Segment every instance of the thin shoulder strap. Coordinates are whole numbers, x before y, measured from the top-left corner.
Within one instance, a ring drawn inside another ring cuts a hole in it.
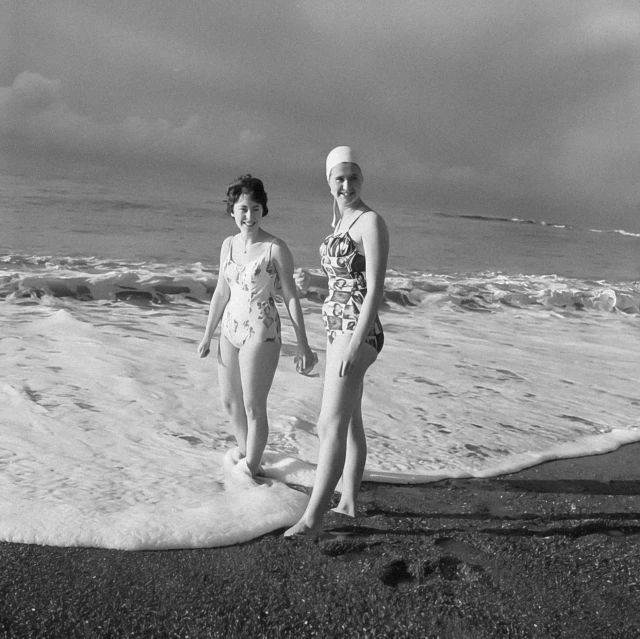
[[[275,238],[273,238],[269,246],[268,253],[268,261],[271,262],[272,256],[272,248],[275,241]]]
[[[363,213],[364,215],[364,211],[361,211],[351,222],[347,228],[343,233],[343,234],[348,232],[355,222],[360,218]]]
[[[226,259],[228,260],[232,259],[233,241],[233,237],[235,236],[229,236],[228,238],[229,246]]]

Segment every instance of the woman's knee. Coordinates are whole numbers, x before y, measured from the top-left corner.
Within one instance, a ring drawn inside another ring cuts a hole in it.
[[[260,421],[266,419],[267,413],[266,407],[266,403],[260,402],[244,402],[244,410],[246,414],[249,421]]]
[[[244,406],[243,402],[234,397],[230,396],[223,396],[221,399],[224,409],[230,414],[237,414],[240,412],[244,412]]]

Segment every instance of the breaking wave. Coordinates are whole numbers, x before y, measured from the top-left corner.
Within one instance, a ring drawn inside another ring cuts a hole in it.
[[[92,258],[29,256],[12,254],[0,258],[0,299],[12,302],[36,302],[53,298],[70,298],[80,301],[104,300],[164,304],[184,302],[208,303],[217,281],[217,268],[198,263],[181,265],[141,262],[130,262]],[[384,302],[388,304],[418,310],[436,303],[453,305],[465,311],[494,312],[511,308],[530,309],[590,311],[632,314],[640,314],[640,282],[616,282],[572,279],[554,275],[509,275],[493,272],[447,275],[389,270],[385,282]],[[295,275],[300,295],[313,302],[321,303],[327,293],[325,277],[316,269],[298,269]]]

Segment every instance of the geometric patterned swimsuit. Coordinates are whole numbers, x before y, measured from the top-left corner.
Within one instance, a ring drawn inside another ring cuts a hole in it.
[[[255,339],[261,342],[274,342],[281,343],[281,321],[273,298],[280,288],[278,275],[271,261],[271,252],[272,242],[262,256],[244,264],[236,264],[232,258],[233,239],[231,240],[228,254],[221,271],[229,286],[231,294],[221,321],[221,332],[233,346],[239,349],[249,340]]]
[[[357,246],[348,231],[358,218],[359,214],[344,232],[337,235],[333,233],[324,240],[320,247],[321,265],[328,278],[329,294],[323,303],[322,316],[329,340],[332,343],[336,333],[353,332],[356,327],[367,290],[365,257],[357,251]],[[384,332],[377,314],[373,324],[364,341],[373,346],[379,354],[384,344]]]

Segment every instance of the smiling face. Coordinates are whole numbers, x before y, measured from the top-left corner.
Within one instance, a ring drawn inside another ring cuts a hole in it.
[[[348,206],[353,206],[359,202],[363,179],[360,168],[356,164],[344,162],[332,168],[329,178],[329,184],[331,192],[336,201],[341,208]]]
[[[232,214],[238,228],[242,231],[251,233],[258,230],[263,216],[263,205],[252,198],[251,194],[243,192],[233,206],[233,212]]]

